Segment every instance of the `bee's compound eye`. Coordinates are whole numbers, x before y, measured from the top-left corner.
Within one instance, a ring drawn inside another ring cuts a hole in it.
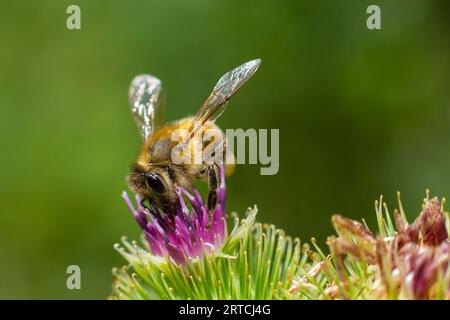
[[[158,175],[154,173],[150,173],[146,175],[146,181],[147,187],[157,194],[161,194],[165,191],[165,187],[163,183]]]

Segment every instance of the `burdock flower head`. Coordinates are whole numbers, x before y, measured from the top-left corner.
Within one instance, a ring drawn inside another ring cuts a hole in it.
[[[291,277],[305,274],[304,267],[308,267],[306,249],[301,253],[299,240],[286,236],[283,231],[272,225],[264,225],[256,222],[256,207],[248,209],[245,219],[239,219],[236,214],[232,214],[234,225],[229,233],[227,229],[225,207],[226,191],[223,166],[220,170],[221,181],[216,193],[217,198],[215,208],[208,211],[199,193],[194,189],[190,192],[181,188],[177,190],[178,198],[176,215],[169,215],[154,206],[147,209],[140,205],[140,198],[136,198],[138,204],[136,209],[125,192],[123,196],[143,232],[142,245],[135,241],[129,242],[123,237],[121,245],[114,246],[129,263],[122,268],[113,270],[114,279],[112,299],[265,299],[282,298],[289,287]]]
[[[226,190],[223,166],[220,166],[220,185],[216,191],[217,199],[215,207],[212,212],[208,212],[207,208],[197,190],[193,187],[192,194],[182,188],[176,188],[178,199],[177,211],[175,215],[169,215],[160,211],[155,205],[145,209],[141,204],[139,196],[135,196],[138,204],[136,210],[125,191],[122,195],[139,225],[143,231],[152,253],[158,256],[168,256],[178,263],[184,263],[186,259],[198,259],[203,253],[208,254],[222,245],[225,238],[226,230],[226,215],[225,210]],[[188,200],[192,208],[190,211],[183,197],[183,194]]]
[[[446,222],[446,218],[440,202],[436,197],[431,199],[427,195],[422,211],[413,224],[408,224],[399,198],[399,210],[394,210],[394,217],[393,222],[384,203],[384,213],[381,205],[382,201],[376,204],[376,210],[379,227],[379,235],[375,235],[369,231],[365,224],[336,215],[331,219],[338,234],[338,238],[331,238],[329,242],[331,250],[335,258],[338,279],[335,279],[334,294],[349,298],[367,298],[416,299],[450,299],[450,244]],[[358,277],[357,269],[364,273],[367,277]],[[356,286],[361,286],[357,297],[355,291]],[[348,260],[343,260],[342,256],[347,256]]]

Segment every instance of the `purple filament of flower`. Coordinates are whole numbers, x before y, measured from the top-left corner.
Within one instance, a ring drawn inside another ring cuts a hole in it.
[[[202,198],[197,190],[193,187],[192,194],[182,188],[176,188],[176,191],[178,199],[176,215],[172,216],[162,212],[158,208],[151,206],[147,209],[141,205],[140,197],[136,196],[137,207],[136,209],[125,191],[121,194],[133,214],[137,222],[143,231],[153,254],[161,256],[170,256],[176,263],[184,263],[186,259],[200,257],[204,252],[208,253],[220,246],[223,242],[225,235],[225,212],[226,190],[224,172],[222,164],[220,167],[220,184],[216,191],[217,201],[214,209],[209,212]],[[191,205],[192,209],[190,212],[183,197],[184,195]]]

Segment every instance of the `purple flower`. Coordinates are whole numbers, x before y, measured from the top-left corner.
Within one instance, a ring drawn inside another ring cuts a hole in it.
[[[180,264],[186,262],[186,259],[195,259],[200,257],[204,253],[208,254],[222,245],[226,234],[226,215],[225,210],[226,190],[223,165],[220,165],[220,184],[216,191],[217,201],[214,209],[209,212],[198,191],[192,187],[192,194],[182,188],[176,188],[178,199],[176,215],[169,215],[152,206],[147,209],[141,205],[140,197],[136,195],[136,200],[138,205],[136,210],[126,192],[121,193],[124,199],[144,233],[152,253],[159,256],[169,256],[176,262]],[[183,195],[187,198],[192,208],[190,212],[184,200]]]
[[[409,243],[400,250],[398,255],[402,264],[405,274],[410,277],[412,292],[415,299],[425,299],[432,296],[433,285],[436,283],[439,273],[445,274],[448,270],[450,253],[450,242],[445,241],[436,247],[422,247],[413,243]]]
[[[427,201],[421,214],[415,223],[416,233],[422,235],[424,244],[430,246],[438,246],[443,242],[447,241],[448,237],[445,225],[445,218],[442,210],[441,205],[437,197],[436,197],[431,200]]]
[[[397,290],[399,296],[401,292],[414,299],[431,299],[437,296],[437,281],[448,281],[450,275],[449,271],[450,257],[450,242],[446,228],[444,212],[437,197],[426,201],[421,213],[412,225],[407,223],[398,211],[394,211],[396,230],[389,237],[376,236],[369,231],[364,225],[356,221],[336,215],[332,218],[333,224],[338,233],[339,237],[330,242],[333,251],[337,257],[336,262],[340,278],[344,283],[349,279],[344,276],[345,265],[342,259],[342,254],[348,254],[371,265],[377,266],[382,282],[385,286],[383,297],[387,295],[388,290]],[[450,292],[446,288],[445,297],[450,297]]]

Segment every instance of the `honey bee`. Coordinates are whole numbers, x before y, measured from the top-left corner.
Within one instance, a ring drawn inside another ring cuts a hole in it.
[[[129,101],[132,113],[143,140],[136,162],[131,166],[131,172],[128,178],[128,183],[131,189],[142,197],[142,205],[147,200],[151,206],[155,206],[170,215],[175,215],[177,199],[176,186],[191,190],[194,180],[202,180],[207,182],[209,191],[207,202],[210,211],[216,204],[216,189],[219,183],[219,164],[214,156],[216,151],[223,153],[224,157],[232,157],[232,151],[228,150],[226,138],[223,134],[206,141],[197,138],[208,130],[221,130],[214,122],[224,111],[228,101],[238,90],[256,71],[261,63],[260,58],[248,62],[223,75],[194,117],[188,117],[172,123],[162,124],[162,110],[164,103],[161,81],[153,76],[149,75],[138,75],[132,80],[129,90]],[[200,162],[190,161],[180,163],[173,161],[173,154],[190,155],[194,154],[194,149],[199,147],[209,151],[209,157],[202,158]],[[225,175],[230,175],[234,169],[234,161],[224,164]],[[177,132],[184,132],[179,139],[174,141],[173,136]]]

